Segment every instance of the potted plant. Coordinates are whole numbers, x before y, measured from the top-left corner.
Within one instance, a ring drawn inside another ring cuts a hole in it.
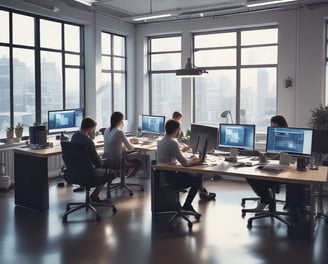
[[[23,124],[19,122],[18,123],[15,128],[15,132],[16,138],[21,138],[23,133]]]
[[[311,127],[315,129],[324,130],[328,130],[328,106],[325,106],[321,105],[317,108],[315,108],[311,110],[312,115],[308,124]]]
[[[7,141],[5,142],[9,143],[13,143],[14,133],[14,128],[12,127],[7,127],[6,132]]]

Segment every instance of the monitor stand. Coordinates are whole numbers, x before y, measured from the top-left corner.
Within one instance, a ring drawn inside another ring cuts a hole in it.
[[[225,158],[225,161],[232,162],[236,163],[237,161],[238,149],[231,148],[230,151],[230,156]]]
[[[69,140],[69,136],[67,135],[63,132],[61,132],[61,134],[57,136],[56,137],[57,140],[65,141]]]

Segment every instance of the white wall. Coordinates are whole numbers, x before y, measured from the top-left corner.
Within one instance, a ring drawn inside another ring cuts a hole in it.
[[[289,122],[290,126],[307,126],[311,114],[310,109],[315,107],[324,102],[323,96],[324,88],[324,42],[325,14],[328,14],[328,7],[322,7],[310,10],[305,8],[289,10],[284,10],[228,16],[221,18],[205,18],[194,20],[137,25],[136,30],[136,65],[138,65],[136,72],[137,84],[137,88],[140,93],[147,93],[148,83],[143,80],[144,72],[141,71],[145,68],[146,59],[144,60],[145,55],[144,42],[147,36],[171,33],[182,33],[183,38],[182,57],[182,66],[190,55],[190,36],[192,32],[239,28],[266,25],[279,25],[279,42],[278,75],[277,83],[278,87],[277,96],[277,110],[279,114],[283,114]],[[191,122],[192,118],[191,114],[184,112],[184,128]],[[183,109],[190,109],[190,94],[183,100]],[[293,86],[285,89],[284,82],[289,75],[293,80]],[[147,101],[141,101],[137,106],[139,112],[143,112]],[[190,91],[191,82],[183,82],[183,92]]]

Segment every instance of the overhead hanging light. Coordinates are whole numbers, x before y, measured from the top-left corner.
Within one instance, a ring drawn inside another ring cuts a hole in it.
[[[75,2],[79,2],[80,3],[88,6],[92,6],[92,2],[90,2],[86,0],[74,0]]]
[[[198,68],[194,66],[191,62],[191,58],[188,58],[187,62],[185,66],[185,68],[177,70],[176,71],[176,76],[185,77],[198,77],[202,75],[204,73],[208,73],[206,69],[202,68]]]
[[[141,21],[145,21],[155,19],[170,17],[172,16],[172,13],[165,12],[154,12],[153,14],[152,5],[152,0],[149,0],[149,11],[151,11],[147,14],[139,15],[140,16],[131,17],[132,20],[136,22]]]
[[[262,6],[278,4],[282,4],[290,2],[295,2],[299,0],[277,0],[261,1],[252,1],[248,0],[246,6],[249,8],[254,7],[258,7]]]

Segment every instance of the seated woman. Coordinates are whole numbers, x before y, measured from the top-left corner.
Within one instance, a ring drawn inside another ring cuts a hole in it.
[[[106,128],[104,135],[104,155],[103,153],[104,158],[111,159],[115,161],[121,168],[127,168],[129,172],[128,177],[135,176],[138,171],[142,168],[142,164],[140,160],[136,159],[133,155],[129,154],[134,151],[134,147],[132,146],[122,130],[123,125],[124,115],[120,112],[113,112],[111,116],[110,123],[110,127]]]

